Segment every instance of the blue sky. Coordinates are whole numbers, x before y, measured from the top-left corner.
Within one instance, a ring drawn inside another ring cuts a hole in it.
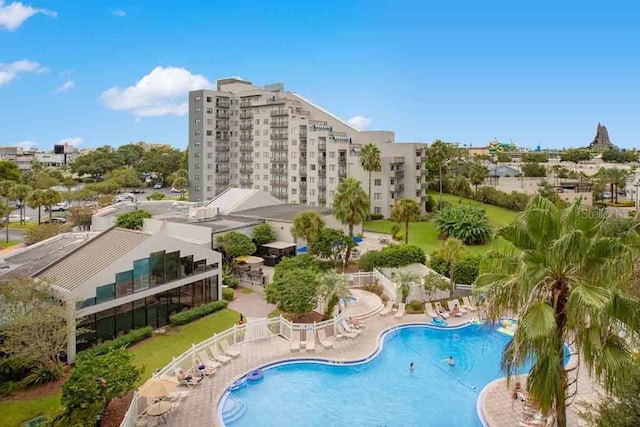
[[[187,138],[186,98],[188,89],[214,83],[217,78],[236,75],[260,84],[279,82],[346,119],[357,117],[371,129],[395,130],[397,141],[432,141],[436,138],[481,146],[495,138],[525,146],[559,147],[584,146],[592,140],[598,121],[606,125],[613,142],[622,147],[640,146],[640,7],[631,2],[465,1],[276,1],[136,0],[106,1],[0,0],[0,145],[28,144],[28,140],[47,150],[62,139],[87,147],[141,140],[185,146]]]

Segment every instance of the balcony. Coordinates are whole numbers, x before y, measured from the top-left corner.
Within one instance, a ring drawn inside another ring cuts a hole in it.
[[[288,146],[285,144],[271,144],[271,152],[284,152],[288,151]]]
[[[217,123],[215,128],[217,129],[215,130],[229,130],[230,127],[228,123]]]
[[[230,103],[228,99],[217,99],[216,102],[216,108],[228,108],[230,107]]]
[[[239,150],[241,152],[253,152],[253,145],[251,144],[242,143],[241,145],[240,143]]]
[[[240,130],[251,130],[253,129],[253,125],[251,121],[246,122],[240,123]]]
[[[228,154],[224,155],[225,154],[217,154],[215,157],[215,162],[218,163],[227,163],[230,161],[230,157]]]
[[[271,168],[270,173],[273,175],[282,176],[286,176],[287,174],[287,170],[283,168]]]
[[[318,198],[319,203],[326,203],[326,193],[319,193]]]
[[[228,152],[230,151],[230,147],[228,143],[218,142],[220,143],[216,143],[216,151],[219,152]]]
[[[326,142],[323,142],[318,144],[318,149],[321,151],[326,151]]]
[[[230,171],[228,165],[218,165],[218,169],[217,167],[216,172],[218,174],[228,174]]]
[[[254,170],[252,166],[248,165],[242,165],[240,168],[240,174],[253,174]]]
[[[321,164],[325,164],[326,166],[326,156],[320,156],[318,159],[318,163]]]
[[[253,135],[250,133],[242,133],[239,138],[241,142],[242,141],[252,141],[253,139]]]
[[[282,97],[275,97],[275,96],[271,98],[267,98],[266,103],[267,105],[280,104],[284,104],[286,103],[286,99]]]
[[[322,169],[318,170],[318,176],[321,177],[326,177],[326,169]]]
[[[280,133],[272,133],[270,136],[272,141],[273,140],[287,140],[288,138],[288,133],[284,132]]]
[[[248,155],[242,154],[239,159],[240,162],[243,163],[253,163],[253,157],[250,155]]]
[[[301,130],[299,134],[299,137],[302,139],[306,139],[307,137],[307,131],[305,130]]]
[[[321,190],[322,189],[326,188],[326,178],[322,177],[321,176],[318,180],[318,186]]]
[[[306,152],[307,150],[307,145],[306,141],[304,142],[300,141],[299,150],[302,152]]]
[[[249,111],[241,111],[240,114],[240,119],[252,119],[253,117],[253,112]]]
[[[228,186],[229,184],[229,177],[225,177],[217,176],[214,181],[216,185],[223,186]]]
[[[420,184],[420,188],[423,189],[427,190],[429,185],[428,182],[423,182]]]
[[[216,135],[216,141],[222,141],[227,142],[229,141],[229,137],[228,133],[224,133],[223,135],[222,133]]]
[[[347,168],[345,167],[339,167],[338,170],[338,176],[341,177],[346,177],[347,175]]]
[[[394,157],[393,162],[393,163],[398,164],[403,164],[405,161],[404,157]]]
[[[288,195],[286,191],[280,191],[276,192],[272,192],[271,195],[279,199],[284,201],[288,200]]]
[[[273,128],[287,128],[288,126],[288,120],[274,120],[270,122],[270,127]]]
[[[270,115],[272,117],[276,117],[287,116],[289,115],[289,111],[286,109],[278,109],[270,111]]]
[[[299,175],[302,176],[306,176],[307,174],[307,167],[305,166],[300,166],[298,172]]]
[[[288,182],[285,180],[272,179],[270,182],[270,185],[275,188],[287,188],[288,186]]]
[[[252,104],[251,99],[241,99],[240,102],[240,108],[247,108],[252,106]]]
[[[347,161],[347,160],[346,156],[339,156],[338,159],[338,164],[341,165],[346,165]]]
[[[240,178],[240,185],[243,187],[249,187],[253,185],[253,180],[249,178]]]
[[[395,178],[398,179],[404,178],[405,172],[404,174],[404,170],[396,170],[394,173]]]
[[[230,115],[228,110],[217,110],[216,113],[216,118],[219,119],[229,119]]]
[[[307,158],[306,154],[304,155],[300,155],[299,158],[299,162],[302,164],[307,164]]]

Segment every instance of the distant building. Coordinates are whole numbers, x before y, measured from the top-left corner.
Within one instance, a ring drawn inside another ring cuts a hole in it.
[[[78,155],[78,151],[76,147],[66,144],[62,145],[54,145],[54,152],[30,151],[26,151],[21,147],[0,147],[0,160],[11,161],[17,163],[19,171],[27,171],[31,170],[33,161],[38,161],[42,166],[49,167],[60,167],[70,164]]]

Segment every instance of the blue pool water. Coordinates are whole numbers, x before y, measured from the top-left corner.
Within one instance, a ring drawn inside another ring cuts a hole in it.
[[[368,362],[354,365],[339,365],[310,362],[289,363],[265,369],[263,381],[232,392],[227,396],[240,405],[247,405],[242,416],[224,420],[228,427],[343,426],[403,426],[476,427],[482,425],[477,415],[476,402],[483,387],[494,379],[504,376],[499,367],[501,351],[511,338],[485,325],[471,325],[462,328],[446,330],[423,326],[412,326],[394,330],[385,335],[381,352]],[[451,368],[445,360],[452,355],[456,366]],[[410,373],[409,364],[415,362],[415,371]]]

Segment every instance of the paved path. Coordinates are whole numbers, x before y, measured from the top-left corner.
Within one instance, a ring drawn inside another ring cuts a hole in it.
[[[268,304],[264,299],[264,295],[258,291],[254,291],[253,293],[247,294],[241,292],[241,287],[235,290],[235,299],[229,303],[228,307],[239,312],[245,316],[251,318],[260,318],[267,317],[269,313],[276,309],[276,305]]]

